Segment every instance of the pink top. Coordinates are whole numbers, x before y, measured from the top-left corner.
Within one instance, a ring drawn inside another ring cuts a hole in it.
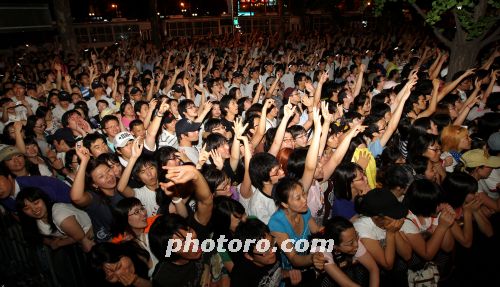
[[[313,219],[318,223],[322,221],[324,213],[324,195],[320,186],[319,182],[315,179],[309,190],[307,196],[307,204],[309,209],[310,209]]]
[[[128,130],[130,130],[129,127],[130,124],[133,119],[132,120],[125,117],[122,117],[121,120],[124,127]]]

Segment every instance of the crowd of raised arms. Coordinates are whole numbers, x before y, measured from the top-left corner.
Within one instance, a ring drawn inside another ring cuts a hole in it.
[[[499,50],[485,50],[475,67],[448,76],[449,53],[434,40],[409,33],[381,36],[359,34],[351,28],[352,34],[289,33],[281,43],[278,36],[259,33],[168,39],[159,46],[133,39],[100,49],[91,48],[72,55],[53,45],[26,47],[0,59],[1,89],[0,203],[4,214],[12,214],[22,225],[24,237],[30,244],[46,244],[55,252],[69,245],[80,245],[98,282],[130,286],[418,286],[422,280],[433,286],[456,275],[457,249],[473,257],[474,245],[480,242],[492,250],[500,207],[499,184],[500,179]],[[184,244],[189,233],[195,239],[267,239],[280,248],[259,253],[255,244],[239,252],[202,252],[191,246],[164,257],[170,239],[180,239]],[[315,238],[335,240],[333,252],[300,251],[283,252],[283,241]]]

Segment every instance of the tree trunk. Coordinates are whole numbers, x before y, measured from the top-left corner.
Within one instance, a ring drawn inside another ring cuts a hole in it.
[[[53,0],[55,18],[59,34],[60,41],[65,52],[77,53],[78,50],[77,45],[76,36],[72,24],[70,4],[70,0]]]
[[[277,1],[278,7],[278,13],[280,21],[279,22],[279,41],[277,42],[281,43],[284,40],[285,36],[285,21],[283,15],[283,0],[279,0]]]
[[[460,42],[455,38],[450,47],[450,61],[448,66],[447,81],[451,81],[452,77],[456,72],[463,71],[472,67],[475,66],[478,54],[481,46],[473,41],[467,42]]]
[[[157,14],[157,0],[149,0],[150,12],[151,32],[151,38],[154,45],[158,48],[160,48],[161,41],[160,39],[159,18]]]

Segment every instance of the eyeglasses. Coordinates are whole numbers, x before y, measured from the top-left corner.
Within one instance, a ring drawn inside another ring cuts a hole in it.
[[[436,151],[441,151],[441,147],[434,147],[434,148],[432,147],[428,147],[429,150]]]
[[[129,215],[127,216],[138,215],[141,213],[145,213],[146,211],[145,207],[143,206],[140,207],[136,209],[131,213],[127,214]]]

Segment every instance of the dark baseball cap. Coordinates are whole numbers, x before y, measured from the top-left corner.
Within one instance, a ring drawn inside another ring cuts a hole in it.
[[[201,125],[201,123],[199,123],[193,122],[185,118],[184,118],[176,122],[176,124],[175,129],[177,137],[180,140],[182,134],[185,134],[189,132],[199,131],[199,129]]]
[[[234,73],[233,71],[233,76],[234,78],[238,77],[242,77],[244,75],[239,71],[235,71]]]
[[[367,216],[387,216],[393,219],[399,219],[404,218],[408,215],[408,210],[403,204],[398,201],[396,197],[391,191],[384,189],[374,189],[365,194],[366,195],[356,197],[355,204],[356,211],[360,214]]]
[[[58,97],[60,101],[64,101],[71,102],[71,96],[65,91],[61,91],[58,96]]]
[[[92,82],[91,86],[93,90],[99,88],[104,88],[102,84],[100,82],[96,81],[95,81],[93,82]]]
[[[136,87],[132,87],[130,91],[130,95],[133,95],[139,92],[141,92],[141,91],[140,89]]]

